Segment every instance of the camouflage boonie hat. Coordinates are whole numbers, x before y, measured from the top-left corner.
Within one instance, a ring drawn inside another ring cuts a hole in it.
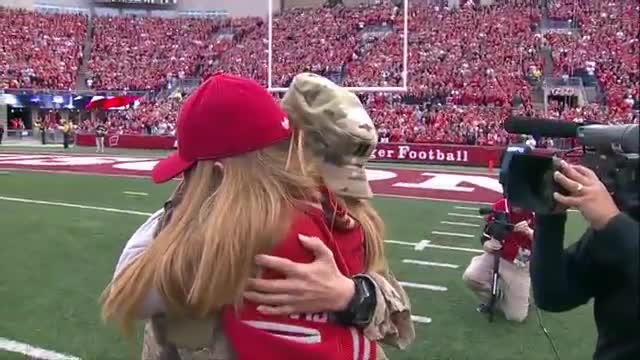
[[[294,78],[281,103],[293,126],[305,133],[305,145],[316,155],[324,160],[320,165],[320,170],[326,185],[339,195],[357,198],[369,198],[373,196],[366,174],[365,167],[377,144],[378,136],[372,120],[356,95],[321,76],[309,73],[301,73]]]

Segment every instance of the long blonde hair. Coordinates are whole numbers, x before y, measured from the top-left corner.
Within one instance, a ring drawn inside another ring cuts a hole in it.
[[[338,200],[347,210],[349,214],[362,228],[364,236],[366,256],[365,261],[366,271],[371,272],[375,272],[385,276],[389,273],[389,269],[385,254],[384,245],[385,228],[384,222],[369,200],[343,196],[339,196]],[[322,176],[319,170],[319,162],[325,161],[309,150],[309,147],[304,145],[305,139],[304,132],[301,132],[298,137],[298,148],[299,156],[306,160],[306,164],[304,172],[318,183],[323,183]]]
[[[304,174],[302,153],[296,150],[297,139],[295,135],[291,140],[266,149],[231,158],[220,160],[222,168],[212,161],[199,161],[185,176],[185,185],[178,203],[170,220],[142,254],[124,269],[104,291],[102,312],[104,320],[117,322],[129,333],[149,290],[153,288],[158,289],[172,314],[202,318],[228,304],[240,305],[246,281],[255,270],[254,259],[256,254],[269,252],[275,242],[283,238],[290,225],[291,214],[298,200],[309,201],[317,198],[317,184]]]
[[[385,276],[389,273],[389,269],[385,254],[384,243],[385,228],[383,220],[375,209],[368,200],[345,197],[341,197],[345,205],[350,216],[361,225],[364,235],[366,255],[365,261],[366,267],[366,271],[379,273],[381,275]]]

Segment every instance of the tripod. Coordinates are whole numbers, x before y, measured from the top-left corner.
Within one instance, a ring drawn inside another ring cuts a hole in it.
[[[492,281],[491,288],[491,297],[489,303],[487,304],[488,312],[489,322],[493,322],[494,317],[498,301],[499,301],[500,273],[499,272],[500,266],[501,250],[498,250],[494,255],[494,261]]]
[[[508,222],[508,212],[495,211],[491,208],[481,208],[478,212],[482,215],[493,215],[494,219],[485,226],[485,231],[482,236],[482,241],[491,239],[492,238],[499,241],[501,245],[504,245],[504,238],[514,229],[514,225]],[[502,247],[494,253],[494,261],[490,300],[487,306],[487,310],[489,317],[489,321],[493,322],[495,311],[499,300],[500,286],[500,276],[499,272],[500,268],[500,260],[502,252]]]

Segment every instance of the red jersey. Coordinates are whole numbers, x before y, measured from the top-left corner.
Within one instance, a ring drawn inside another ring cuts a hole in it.
[[[502,258],[510,262],[513,262],[520,252],[520,249],[531,251],[532,246],[532,242],[525,234],[513,231],[505,237],[501,253]],[[499,212],[508,212],[508,222],[514,225],[522,221],[526,221],[529,223],[529,227],[534,228],[534,213],[527,211],[517,212],[513,212],[506,199],[500,199],[492,205],[492,210]],[[488,221],[492,221],[494,216],[489,216]]]
[[[366,339],[361,330],[331,322],[328,313],[308,314],[298,314],[290,316],[277,316],[263,315],[257,311],[257,304],[247,301],[237,314],[231,306],[223,310],[223,323],[226,334],[239,360],[272,360],[293,359],[316,360],[334,359],[339,360],[357,360],[376,359],[376,343]],[[314,260],[314,255],[302,246],[298,238],[299,234],[317,237],[323,240],[333,253],[339,270],[346,276],[352,276],[364,271],[364,250],[362,229],[358,226],[351,230],[330,232],[324,210],[310,207],[296,213],[286,238],[275,246],[272,255],[289,259],[296,262],[309,263]],[[283,278],[280,274],[265,270],[261,277],[270,279]]]

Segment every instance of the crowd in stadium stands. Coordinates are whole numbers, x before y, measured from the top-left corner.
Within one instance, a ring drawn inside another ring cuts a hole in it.
[[[530,86],[525,79],[531,69],[542,68],[542,60],[538,55],[538,42],[533,32],[539,19],[538,11],[532,11],[520,6],[504,5],[480,11],[467,7],[454,12],[436,7],[416,7],[411,9],[409,27],[409,53],[408,64],[411,74],[408,85],[412,93],[422,97],[433,94],[449,97],[449,103],[460,105],[483,105],[510,106],[512,97],[518,96],[526,107],[530,105]],[[395,16],[393,22],[393,33],[382,40],[372,45],[369,53],[365,52],[348,65],[348,75],[346,84],[355,86],[367,81],[367,85],[379,83],[381,78],[386,79],[389,86],[400,86],[402,63],[402,38],[403,16]]]
[[[198,70],[198,66],[203,60],[223,51],[229,46],[227,41],[216,42],[215,35],[219,29],[220,22],[208,19],[141,17],[97,17],[94,22],[94,31],[89,68],[91,72],[91,87],[98,89],[113,90],[152,90],[161,88],[172,78],[194,77]]]
[[[292,75],[307,70],[323,73],[329,76],[342,71],[345,66],[361,50],[362,42],[360,30],[370,26],[383,25],[390,21],[392,13],[390,6],[371,6],[363,9],[353,8],[346,8],[338,10],[324,8],[320,9],[294,9],[275,18],[274,25],[274,34],[278,34],[273,41],[273,53],[274,59],[273,66],[274,85],[281,87],[286,86]],[[362,76],[360,86],[367,86],[366,79]],[[394,56],[394,61],[401,63],[401,56]]]
[[[575,31],[570,34],[557,34],[546,36],[553,51],[556,72],[572,76],[578,71],[585,71],[596,76],[606,95],[606,104],[613,121],[624,121],[633,105],[635,99],[640,98],[640,64],[638,60],[640,53],[640,40],[638,36],[640,32],[640,6],[637,1],[596,1],[589,4],[577,3],[572,0],[558,0],[550,10],[550,17],[559,20],[570,20],[579,27],[579,31]]]
[[[0,89],[16,88],[62,89],[69,90],[75,88],[78,69],[82,61],[82,48],[87,32],[88,20],[84,15],[61,14],[46,14],[22,10],[10,10],[0,7]]]
[[[121,17],[96,17],[94,25],[93,45],[89,64],[91,88],[105,90],[158,90],[174,80],[198,77],[204,71],[212,67],[215,60],[234,45],[234,38],[242,38],[244,34],[254,31],[262,22],[259,18],[223,19],[197,18]]]
[[[572,121],[638,122],[631,107],[640,105],[640,74],[637,59],[640,49],[637,1],[627,0],[580,2],[573,0],[550,1],[548,18],[558,20],[570,20],[577,28],[569,33],[551,32],[541,36],[537,31],[545,13],[527,1],[511,1],[487,8],[475,9],[472,2],[466,2],[458,12],[424,2],[413,2],[409,11],[408,94],[368,93],[361,96],[380,132],[381,141],[458,143],[471,144],[505,144],[509,138],[500,124],[513,111],[528,116],[549,117]],[[219,19],[205,18],[95,17],[93,21],[91,57],[88,61],[90,88],[110,90],[160,90],[177,79],[204,78],[218,71],[240,74],[268,84],[268,47],[267,24],[260,18]],[[387,3],[361,8],[289,9],[274,18],[271,86],[286,87],[297,72],[308,71],[320,73],[346,86],[403,86],[403,18],[401,10]],[[50,15],[14,10],[0,10],[0,29],[15,35],[0,39],[0,68],[0,88],[21,87],[42,87],[64,89],[73,87],[87,29],[87,19],[79,15]],[[589,104],[571,109],[557,99],[550,100],[547,114],[533,107],[531,92],[543,74],[545,49],[551,49],[554,75],[559,77],[585,75],[593,77],[604,94],[603,104]],[[110,133],[172,135],[180,100],[156,97],[155,101],[145,100],[137,109],[109,112],[105,115]],[[95,123],[88,120],[79,125],[81,131],[92,131]]]
[[[508,134],[501,128],[499,119],[505,119],[511,111],[507,108],[501,107],[475,106],[471,107],[453,105],[419,106],[407,105],[379,96],[370,96],[364,101],[379,132],[381,142],[450,143],[488,145],[505,145],[508,139]]]
[[[137,107],[124,110],[105,111],[96,115],[94,120],[84,120],[79,125],[79,130],[85,132],[92,132],[99,122],[103,122],[107,127],[107,133],[123,135],[126,134],[138,134],[164,136],[175,135],[175,122],[182,99],[181,97],[165,98],[151,101],[143,100]]]

